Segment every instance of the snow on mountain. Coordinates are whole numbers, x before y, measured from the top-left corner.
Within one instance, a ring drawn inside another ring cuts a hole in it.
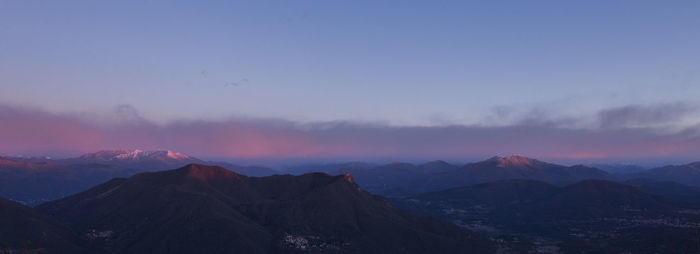
[[[126,161],[160,160],[173,160],[177,161],[192,160],[197,160],[194,158],[184,154],[167,150],[162,150],[146,151],[138,149],[133,150],[105,150],[94,153],[83,154],[80,158],[87,160],[103,161],[103,162],[119,160]]]
[[[497,163],[497,166],[502,168],[509,167],[522,167],[531,166],[539,164],[545,164],[537,160],[522,156],[518,155],[511,155],[507,157],[496,156],[486,161],[492,161]]]
[[[156,150],[150,151],[137,149],[131,150],[122,149],[120,150],[104,150],[93,153],[88,153],[76,158],[62,160],[61,164],[87,164],[91,163],[111,165],[124,168],[137,169],[158,170],[179,167],[192,163],[204,163],[202,160],[180,153],[167,150]]]

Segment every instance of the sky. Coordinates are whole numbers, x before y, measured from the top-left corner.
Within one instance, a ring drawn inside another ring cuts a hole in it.
[[[107,148],[167,148],[204,157],[239,158],[418,158],[453,159],[515,153],[543,158],[581,160],[592,159],[642,160],[649,159],[700,160],[700,102],[700,1],[230,1],[0,1],[0,154],[71,155]]]

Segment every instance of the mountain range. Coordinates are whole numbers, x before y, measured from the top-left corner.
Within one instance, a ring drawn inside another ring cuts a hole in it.
[[[476,253],[491,252],[493,247],[487,239],[460,229],[454,225],[428,217],[411,214],[393,207],[389,201],[359,189],[351,175],[332,176],[322,173],[311,173],[298,176],[278,175],[260,178],[241,175],[220,167],[191,164],[179,169],[149,173],[141,173],[129,178],[117,178],[83,192],[38,206],[38,210],[67,225],[87,242],[88,251],[104,253],[217,253],[234,251],[238,253]]]
[[[148,170],[156,170],[165,169],[192,163],[205,163],[202,160],[179,153],[168,150],[164,150],[146,151],[137,149],[135,150],[123,150],[104,150],[93,153],[88,153],[76,158],[59,160],[56,162],[63,165],[86,164],[103,164],[110,165],[122,168]]]
[[[642,178],[666,181],[671,181],[683,184],[695,186],[700,186],[700,161],[682,165],[672,165],[655,168],[640,172],[626,175],[627,178]]]
[[[496,157],[463,165],[455,165],[440,160],[419,164],[397,162],[381,165],[359,162],[327,164],[312,164],[289,168],[280,171],[258,166],[242,166],[226,162],[206,161],[187,155],[167,150],[150,151],[136,150],[104,150],[73,158],[63,159],[9,157],[0,157],[0,196],[31,205],[35,205],[75,193],[116,177],[127,177],[142,172],[148,172],[180,167],[192,163],[220,166],[248,176],[267,176],[286,172],[296,174],[302,174],[308,172],[325,172],[331,174],[352,174],[358,181],[360,187],[373,193],[391,197],[403,197],[414,194],[425,192],[489,182],[512,179],[528,179],[537,180],[561,186],[587,179],[597,179],[623,182],[632,179],[652,179],[652,181],[670,181],[692,186],[700,186],[698,163],[676,166],[669,166],[651,169],[639,172],[611,174],[595,168],[581,165],[567,166],[553,164],[521,156]]]
[[[393,163],[372,168],[348,168],[339,170],[335,173],[349,173],[356,177],[361,184],[361,187],[371,192],[392,197],[397,197],[424,192],[496,181],[512,179],[530,179],[542,181],[558,185],[564,185],[587,179],[595,179],[614,180],[615,176],[601,170],[580,165],[571,167],[552,164],[521,156],[514,155],[506,157],[497,156],[486,160],[467,164],[463,166],[456,166],[443,161],[435,161],[417,165],[406,163]]]
[[[128,177],[138,173],[162,170],[180,167],[193,163],[221,166],[249,176],[264,176],[277,174],[277,171],[265,167],[247,166],[241,166],[224,162],[215,162],[205,161],[179,153],[166,150],[146,151],[138,150],[105,150],[87,154],[74,158],[60,159],[40,158],[0,157],[0,196],[29,205],[35,205],[82,191],[113,178],[120,177]]]
[[[700,163],[662,167],[631,173],[622,173],[612,174],[596,168],[581,165],[569,166],[558,165],[516,155],[505,157],[496,156],[486,160],[462,165],[457,165],[438,160],[420,164],[398,162],[381,165],[359,162],[324,164],[311,164],[276,170],[259,166],[242,166],[226,162],[206,161],[187,155],[167,150],[146,151],[138,150],[105,150],[65,159],[9,157],[0,157],[0,196],[29,205],[35,205],[85,190],[90,187],[116,177],[128,177],[141,172],[149,172],[180,167],[192,163],[207,165],[220,166],[248,176],[268,176],[285,172],[295,174],[301,174],[311,172],[323,172],[331,174],[352,174],[363,189],[373,193],[391,197],[403,197],[414,194],[482,183],[512,179],[529,179],[541,181],[561,186],[587,179],[595,179],[624,182],[628,180],[641,179],[679,183],[691,186],[700,186]]]
[[[224,167],[199,164],[176,165],[200,159],[168,151],[100,151],[69,160],[0,158],[0,195],[11,198],[42,195],[49,198],[33,209],[9,200],[0,200],[0,223],[11,226],[0,229],[0,251],[38,251],[44,253],[193,253],[236,251],[246,253],[492,253],[554,253],[558,252],[635,253],[693,252],[700,243],[694,234],[700,227],[700,187],[656,178],[660,171],[669,176],[693,178],[694,164],[664,167],[633,174],[610,174],[591,167],[558,165],[520,156],[496,157],[460,166],[441,161],[415,164],[397,162],[384,165],[358,163],[322,165],[328,173],[283,174],[264,167],[245,167],[224,163]],[[265,177],[247,176],[236,169],[248,170]],[[176,170],[161,170],[169,164]]]

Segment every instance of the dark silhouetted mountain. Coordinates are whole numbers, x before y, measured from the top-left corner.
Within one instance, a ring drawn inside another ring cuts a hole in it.
[[[0,198],[0,253],[81,253],[82,251],[78,238],[68,229],[50,217],[37,212],[30,208],[15,202]]]
[[[518,213],[529,214],[533,217],[546,217],[551,220],[581,218],[595,218],[625,216],[637,213],[652,215],[665,213],[669,214],[686,207],[679,202],[645,192],[636,187],[603,180],[586,180],[563,188],[553,195],[544,200],[517,206]]]
[[[440,217],[453,222],[462,227],[491,234],[499,242],[503,243],[502,249],[507,249],[519,253],[529,252],[546,249],[580,253],[662,253],[677,250],[684,246],[697,246],[699,240],[694,233],[700,220],[700,210],[695,206],[646,192],[641,188],[603,180],[586,180],[564,187],[557,187],[547,183],[529,180],[507,180],[415,195],[407,198],[394,200],[398,206],[411,210]],[[658,238],[665,234],[673,237],[665,240]]]
[[[70,225],[76,232],[110,232],[107,236],[92,243],[96,251],[112,253],[219,253],[226,252],[247,253],[428,253],[481,253],[493,251],[487,240],[461,230],[453,225],[429,218],[410,214],[393,207],[388,200],[360,190],[351,175],[333,176],[321,173],[306,174],[301,176],[279,175],[259,178],[240,175],[220,167],[189,165],[175,170],[139,174],[127,179],[115,179],[73,196],[41,205],[39,209]]]
[[[633,174],[628,177],[630,178],[643,178],[659,180],[671,181],[683,184],[695,186],[700,186],[700,162],[696,162],[677,166],[667,166],[656,168],[651,169],[637,174]]]

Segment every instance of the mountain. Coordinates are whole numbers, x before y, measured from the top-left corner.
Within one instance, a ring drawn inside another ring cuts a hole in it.
[[[0,253],[82,253],[81,243],[77,237],[67,228],[50,217],[37,212],[30,208],[15,202],[0,198],[0,240]]]
[[[82,191],[113,178],[120,177],[128,177],[137,173],[153,171],[179,167],[195,162],[221,166],[251,176],[264,176],[277,174],[278,172],[269,168],[252,166],[241,166],[224,162],[204,162],[196,158],[167,150],[159,151],[125,150],[107,150],[86,154],[76,158],[53,160],[49,158],[10,158],[0,157],[0,197],[11,199],[32,206]]]
[[[0,156],[0,171],[7,171],[20,169],[35,170],[49,170],[54,169],[58,167],[55,163],[45,162],[37,162],[25,161],[17,160]]]
[[[656,168],[650,169],[646,171],[635,174],[632,174],[627,177],[631,178],[643,178],[659,180],[671,181],[683,184],[695,186],[700,186],[700,162],[689,163],[689,164],[674,166],[667,166]]]
[[[422,172],[423,173],[428,174],[432,174],[450,171],[458,168],[458,166],[451,164],[441,160],[435,160],[418,165],[418,167]]]
[[[342,162],[340,163],[311,164],[305,164],[292,166],[285,169],[282,171],[295,175],[299,175],[308,173],[319,172],[327,173],[331,174],[339,172],[337,170],[352,168],[369,168],[376,167],[378,164],[363,162]]]
[[[267,176],[277,174],[278,172],[269,168],[257,166],[242,166],[224,162],[219,162],[205,161],[180,153],[167,150],[162,150],[146,151],[137,149],[135,150],[105,150],[94,153],[89,153],[76,158],[64,160],[63,163],[76,164],[103,164],[126,169],[133,169],[139,172],[155,171],[181,167],[190,164],[199,164],[224,167],[248,176]]]
[[[191,163],[203,163],[202,160],[179,153],[168,150],[164,150],[146,151],[137,149],[135,150],[104,150],[93,153],[85,154],[77,158],[72,158],[59,161],[62,165],[79,164],[104,164],[124,168],[146,170],[152,171],[184,166]]]
[[[551,183],[557,185],[563,185],[572,183],[587,179],[595,179],[614,180],[613,176],[601,170],[580,165],[570,167],[548,163],[521,156],[514,155],[507,157],[502,157],[496,156],[484,161],[469,164],[457,169],[440,173],[434,174],[427,178],[421,180],[424,184],[423,189],[432,190],[437,190],[474,184],[513,179],[531,179]]]
[[[192,164],[175,170],[139,174],[126,179],[115,179],[73,196],[41,205],[39,209],[70,225],[77,232],[104,232],[105,237],[90,242],[96,251],[108,253],[219,253],[234,250],[238,253],[420,253],[480,253],[493,251],[487,239],[461,230],[453,225],[430,218],[411,214],[393,207],[389,201],[360,190],[351,175],[332,176],[322,173],[305,174],[300,176],[280,175],[265,177],[247,177],[219,167]]]
[[[423,192],[433,191],[488,182],[513,179],[529,179],[542,181],[558,185],[564,185],[587,179],[598,179],[613,180],[615,177],[601,170],[580,165],[570,167],[548,163],[521,156],[514,155],[507,157],[495,157],[482,161],[459,166],[442,161],[433,161],[418,165],[398,162],[369,168],[365,167],[357,167],[345,168],[335,171],[336,174],[348,173],[353,175],[359,181],[362,188],[373,193],[391,197],[403,197]]]
[[[506,180],[415,195],[393,201],[400,207],[421,213],[441,217],[465,228],[490,234],[497,242],[502,243],[501,249],[507,249],[517,253],[535,252],[546,249],[564,252],[590,253],[657,253],[672,252],[700,244],[695,234],[700,222],[700,209],[696,206],[649,193],[640,188],[603,180],[585,180],[568,186],[560,187],[539,181],[527,180]],[[659,239],[660,235],[668,235],[665,239]],[[691,252],[700,250],[694,247]]]

